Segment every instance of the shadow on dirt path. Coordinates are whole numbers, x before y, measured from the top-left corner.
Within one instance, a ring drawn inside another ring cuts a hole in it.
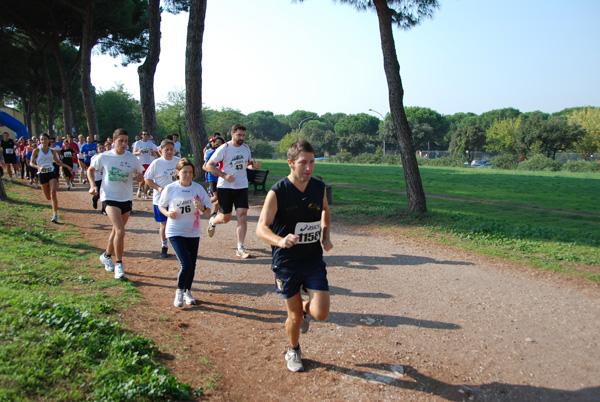
[[[121,309],[121,320],[135,331],[156,341],[164,362],[179,379],[196,387],[210,385],[203,400],[235,401],[470,401],[600,401],[600,344],[600,296],[596,285],[574,286],[559,275],[510,266],[505,262],[488,259],[402,234],[392,235],[333,222],[333,250],[325,255],[332,296],[331,316],[324,322],[312,322],[309,332],[301,337],[306,373],[288,373],[283,356],[286,346],[284,305],[275,291],[270,265],[270,248],[256,238],[254,230],[262,199],[253,196],[246,245],[255,257],[244,261],[235,257],[235,222],[218,226],[215,238],[202,236],[193,293],[200,302],[198,306],[172,307],[178,264],[174,256],[161,260],[157,225],[150,216],[151,200],[134,199],[134,213],[128,223],[124,264],[127,275],[143,295],[143,303]],[[104,247],[110,227],[107,218],[92,208],[88,195],[80,184],[72,192],[60,191],[61,219],[78,227],[81,235],[98,249],[98,255]],[[108,275],[98,263],[98,275]]]

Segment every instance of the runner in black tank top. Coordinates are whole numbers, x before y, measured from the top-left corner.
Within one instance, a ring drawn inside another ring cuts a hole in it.
[[[329,315],[330,298],[326,267],[323,257],[323,249],[329,251],[333,246],[330,240],[330,214],[325,194],[325,187],[323,183],[311,177],[314,167],[314,150],[306,140],[299,140],[293,144],[288,151],[288,163],[291,173],[272,187],[268,193],[256,229],[256,235],[272,246],[273,257],[272,270],[274,271],[277,290],[283,297],[287,312],[285,327],[289,342],[289,346],[285,358],[289,371],[303,371],[299,341],[300,333],[308,332],[310,316],[319,321],[325,320]],[[301,288],[308,292],[308,300],[302,300]]]
[[[320,225],[325,187],[322,181],[311,178],[304,192],[302,192],[291,183],[286,176],[270,189],[275,192],[277,199],[277,212],[270,228],[277,235],[283,237],[291,233],[299,236],[298,243],[292,248],[282,248],[272,245],[273,262],[272,271],[283,270],[294,272],[311,269],[322,259],[323,252],[320,242]]]

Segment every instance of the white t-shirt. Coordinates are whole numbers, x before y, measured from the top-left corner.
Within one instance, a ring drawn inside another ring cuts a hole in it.
[[[174,142],[174,155],[178,157],[180,157],[181,151],[181,143],[179,142]]]
[[[101,170],[95,170],[94,173],[94,181],[98,181],[102,180],[103,173],[103,169],[99,169]],[[95,159],[101,154],[95,154],[91,159],[91,163],[93,163],[94,159]]]
[[[164,189],[168,185],[175,181],[174,175],[176,171],[176,166],[180,159],[174,157],[170,162],[163,157],[161,157],[153,161],[145,172],[144,177],[148,179],[153,180],[156,184]],[[160,198],[160,194],[157,190],[153,190],[153,205],[157,205]]]
[[[78,149],[81,150],[84,144],[85,146],[86,142],[85,141],[83,142],[76,142],[77,146],[78,144]],[[84,159],[84,155],[79,152],[78,154],[78,158],[79,160],[83,160]]]
[[[100,193],[100,197],[101,201],[113,201],[124,202],[133,200],[133,176],[137,173],[142,173],[144,168],[135,155],[127,151],[123,155],[119,155],[113,150],[100,154],[91,161],[91,166],[97,170],[103,169],[102,182]]]
[[[217,185],[218,188],[241,189],[248,188],[247,172],[246,171],[248,165],[251,158],[251,152],[248,146],[245,143],[238,147],[234,146],[231,142],[227,142],[219,147],[209,159],[217,163],[222,161],[222,171],[227,174],[233,175],[235,180],[231,183],[227,182],[224,178],[219,177]]]
[[[156,158],[152,156],[151,151],[157,152],[157,146],[150,141],[145,141],[140,140],[133,143],[132,150],[135,152],[143,152],[139,155],[136,155],[142,164],[150,165]]]
[[[159,201],[159,206],[168,207],[168,211],[177,211],[177,217],[174,219],[168,218],[166,223],[165,234],[167,238],[176,236],[187,237],[200,237],[200,210],[196,209],[193,202],[196,198],[207,208],[211,208],[211,201],[205,189],[199,184],[192,181],[190,187],[184,187],[177,180],[164,188]]]

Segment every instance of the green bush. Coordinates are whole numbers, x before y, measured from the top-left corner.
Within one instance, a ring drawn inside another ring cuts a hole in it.
[[[333,162],[340,163],[350,163],[352,159],[352,154],[348,152],[344,151],[342,151],[335,155],[331,158]]]
[[[447,157],[441,157],[436,159],[430,160],[429,161],[427,165],[429,166],[444,167],[462,167],[466,166],[461,158]]]
[[[269,141],[259,140],[252,140],[248,144],[252,151],[252,156],[256,158],[271,158],[274,152],[274,149]]]
[[[417,155],[416,157],[418,166],[425,166],[430,164],[430,160],[428,158],[421,156]]]
[[[365,164],[390,165],[402,166],[401,155],[385,155],[374,153],[370,153],[366,152],[361,154],[357,156],[353,156],[348,152],[342,151],[330,158],[331,162],[340,163]]]
[[[576,161],[570,161],[563,165],[563,171],[576,172],[600,172],[600,163],[590,162],[582,160]]]
[[[519,170],[542,171],[560,171],[563,166],[563,162],[553,160],[545,156],[540,154],[536,154],[527,160],[519,164],[518,168]]]
[[[511,170],[517,169],[518,165],[517,156],[512,154],[503,154],[495,156],[491,160],[492,168],[496,169]]]
[[[399,155],[392,155],[388,154],[384,156],[381,156],[381,164],[392,165],[396,165],[401,166],[402,164],[401,156]]]
[[[362,164],[381,164],[381,160],[379,156],[375,154],[369,153],[363,153],[351,159],[353,163]]]

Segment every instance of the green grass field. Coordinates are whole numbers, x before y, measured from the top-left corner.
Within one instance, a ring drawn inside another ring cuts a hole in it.
[[[180,383],[162,366],[156,362],[156,349],[151,340],[133,334],[121,326],[115,319],[116,307],[123,308],[139,300],[139,293],[131,282],[111,279],[97,281],[91,273],[99,267],[89,261],[96,261],[97,251],[90,245],[82,241],[74,227],[58,230],[47,221],[48,207],[12,192],[11,185],[7,185],[10,200],[0,202],[0,337],[0,401],[109,401],[124,400],[147,401],[171,399],[189,399],[192,394],[202,394],[202,388],[192,390],[189,385]]]
[[[415,236],[432,236],[438,241],[460,247],[477,253],[504,258],[526,265],[583,276],[596,281],[600,280],[600,174],[505,171],[482,169],[421,167],[420,172],[427,197],[428,213],[423,216],[408,215],[406,196],[399,193],[405,189],[402,167],[395,166],[334,164],[330,163],[317,163],[314,174],[322,177],[325,182],[333,186],[332,217],[358,224],[370,223],[392,230],[399,226],[408,227]],[[269,176],[285,176],[289,171],[286,161],[263,161],[263,168],[270,171]],[[544,209],[575,212],[580,215],[552,212]],[[465,199],[471,201],[437,198],[433,195]]]
[[[0,401],[154,400],[187,399],[193,394],[201,395],[203,391],[178,382],[156,359],[156,349],[151,340],[130,333],[115,320],[116,309],[138,302],[139,294],[131,282],[99,279],[95,275],[97,252],[92,246],[82,240],[73,226],[59,231],[47,221],[48,206],[14,192],[14,184],[7,184],[10,200],[0,202],[0,387]],[[428,213],[422,216],[408,215],[406,196],[399,194],[404,187],[401,168],[389,166],[364,166],[321,163],[314,169],[333,189],[333,218],[361,225],[371,224],[392,232],[401,228],[405,233],[531,266],[600,281],[600,214],[598,202],[600,191],[600,174],[508,172],[480,169],[420,168],[426,193],[474,200],[469,201],[428,197]],[[269,185],[289,172],[285,161],[265,161],[263,169],[270,169]],[[543,208],[597,215],[585,216],[524,207]],[[510,205],[489,205],[487,201],[506,203]]]

